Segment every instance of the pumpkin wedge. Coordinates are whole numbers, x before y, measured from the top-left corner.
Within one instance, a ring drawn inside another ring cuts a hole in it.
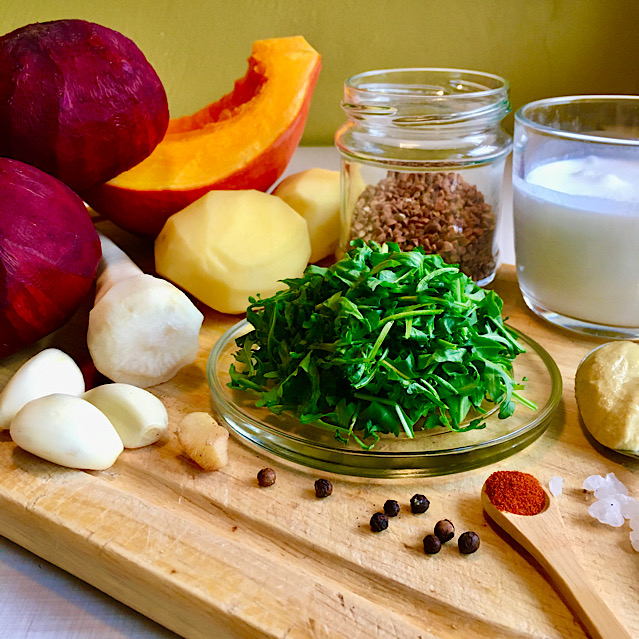
[[[169,217],[213,189],[243,189],[268,190],[284,171],[302,136],[313,92],[321,66],[321,57],[301,36],[260,40],[254,43],[246,75],[237,81],[232,92],[192,115],[171,120],[165,137],[144,161],[106,183],[81,194],[93,209],[122,228],[137,234],[156,237]]]

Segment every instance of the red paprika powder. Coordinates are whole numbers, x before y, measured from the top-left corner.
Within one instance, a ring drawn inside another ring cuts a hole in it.
[[[546,501],[546,494],[540,483],[533,475],[517,471],[498,471],[491,474],[485,482],[485,491],[492,504],[499,510],[520,515],[536,515],[544,509]]]

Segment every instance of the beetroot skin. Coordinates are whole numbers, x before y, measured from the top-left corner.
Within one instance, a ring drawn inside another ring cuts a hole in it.
[[[84,203],[75,193],[60,181],[32,166],[10,159],[0,158],[0,358],[13,353],[47,335],[62,326],[73,314],[91,289],[101,255],[100,240]]]
[[[160,79],[141,51],[131,40],[114,30],[82,20],[60,20],[28,25],[0,37],[0,155],[31,164],[57,177],[78,192],[103,183],[137,164],[149,155],[166,133],[169,120],[167,97]]]

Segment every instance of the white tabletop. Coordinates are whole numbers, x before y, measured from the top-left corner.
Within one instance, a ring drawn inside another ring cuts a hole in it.
[[[76,639],[176,638],[176,635],[108,596],[0,536],[0,639]],[[340,162],[337,151],[330,147],[316,148],[298,148],[285,175],[313,167],[319,167],[338,170]],[[510,166],[506,172],[500,235],[500,251],[502,263],[514,263]]]

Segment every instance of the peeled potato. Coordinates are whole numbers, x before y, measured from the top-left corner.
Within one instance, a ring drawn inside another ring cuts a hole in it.
[[[173,282],[215,310],[226,313],[241,313],[247,310],[249,296],[269,297],[284,287],[280,280],[302,276],[310,256],[310,243],[307,224],[294,210],[278,197],[253,190],[212,191],[169,218],[155,242],[155,264],[157,273]]]
[[[587,355],[577,369],[575,381],[575,394],[580,413],[587,429],[598,442],[607,447],[618,450],[639,451],[639,344],[627,341],[609,342],[597,348]]]
[[[310,262],[316,262],[327,256],[334,254],[339,237],[340,229],[340,172],[317,168],[313,168],[289,176],[282,181],[272,193],[283,200],[305,219],[308,225],[311,247]]]

